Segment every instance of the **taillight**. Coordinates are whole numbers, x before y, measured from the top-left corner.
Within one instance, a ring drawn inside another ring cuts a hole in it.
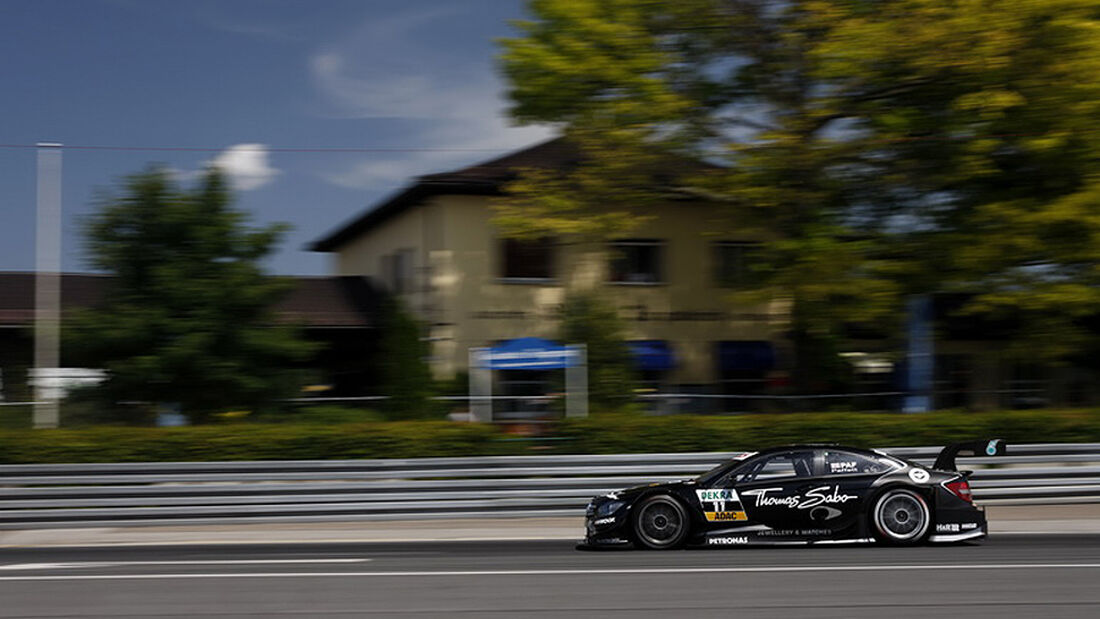
[[[955,481],[944,484],[945,487],[953,494],[959,498],[969,503],[973,502],[971,490],[969,484],[965,479]]]

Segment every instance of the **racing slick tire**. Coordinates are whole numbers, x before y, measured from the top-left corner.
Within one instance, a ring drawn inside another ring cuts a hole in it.
[[[870,513],[871,527],[875,538],[880,542],[895,545],[911,545],[921,543],[926,539],[932,528],[931,510],[926,499],[918,492],[905,488],[892,488],[885,491],[874,500]]]
[[[635,540],[643,547],[655,550],[663,550],[679,547],[687,537],[689,530],[689,517],[683,505],[671,496],[662,494],[649,497],[640,502],[634,511],[632,522]]]

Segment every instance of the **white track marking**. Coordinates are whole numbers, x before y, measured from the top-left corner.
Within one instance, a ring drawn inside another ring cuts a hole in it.
[[[81,549],[182,546],[252,546],[293,545],[302,546],[328,544],[379,544],[424,543],[479,542],[564,541],[580,542],[584,539],[572,533],[567,535],[496,537],[478,537],[474,536],[434,538],[401,537],[387,538],[345,538],[234,540],[202,539],[182,541],[126,541],[103,543],[50,543],[0,544],[0,548],[74,548]]]
[[[817,566],[704,567],[662,568],[584,569],[506,570],[424,571],[256,573],[205,573],[81,575],[0,576],[0,581],[136,580],[148,579],[261,578],[331,578],[508,576],[634,575],[661,574],[813,572],[907,571],[1009,570],[1014,569],[1030,570],[1043,569],[1100,569],[1100,563],[1005,563],[999,564],[881,565]]]
[[[125,561],[91,562],[32,563],[0,565],[0,570],[41,570],[139,566],[174,566],[197,565],[252,565],[311,564],[335,564],[364,563],[372,560],[367,558],[331,558],[327,559],[275,559],[253,560],[188,560],[166,561]]]

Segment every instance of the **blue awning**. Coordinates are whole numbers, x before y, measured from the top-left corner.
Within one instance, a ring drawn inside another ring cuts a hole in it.
[[[635,367],[640,370],[653,371],[668,371],[675,368],[675,357],[667,342],[660,340],[639,340],[628,342],[633,358]]]
[[[776,362],[774,347],[767,341],[724,341],[718,343],[719,369],[723,371],[741,371],[766,372],[774,369]]]
[[[549,340],[535,337],[525,337],[505,341],[495,347],[486,349],[479,352],[476,360],[482,368],[501,370],[509,369],[516,370],[533,370],[560,369],[574,366],[579,353],[577,349],[565,346]]]

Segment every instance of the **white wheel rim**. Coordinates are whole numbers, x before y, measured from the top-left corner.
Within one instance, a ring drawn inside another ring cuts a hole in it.
[[[880,532],[891,539],[899,541],[905,541],[919,538],[924,534],[929,525],[928,509],[926,503],[918,495],[908,492],[891,492],[880,499],[876,505],[875,514],[875,525]]]

